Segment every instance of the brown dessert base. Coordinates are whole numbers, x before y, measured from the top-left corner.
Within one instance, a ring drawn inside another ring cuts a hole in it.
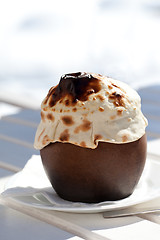
[[[130,143],[120,144],[116,144],[104,142],[99,142],[98,147],[95,149],[84,148],[68,143],[51,143],[40,151],[43,165],[47,175],[54,189],[60,197],[66,200],[77,202],[95,203],[104,201],[117,200],[125,198],[132,194],[140,178],[144,168],[146,157],[146,151],[147,147],[146,134],[143,137],[136,141]]]

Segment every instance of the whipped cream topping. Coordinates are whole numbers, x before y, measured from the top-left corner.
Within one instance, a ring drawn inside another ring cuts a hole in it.
[[[145,129],[148,123],[141,111],[141,99],[137,92],[124,83],[102,75],[90,73],[85,73],[79,72],[64,75],[62,76],[58,85],[50,89],[47,96],[46,96],[41,105],[41,121],[38,127],[35,138],[34,147],[37,149],[41,149],[49,144],[54,142],[71,143],[79,146],[93,149],[97,147],[99,141],[121,144],[135,141],[142,137],[145,133]]]

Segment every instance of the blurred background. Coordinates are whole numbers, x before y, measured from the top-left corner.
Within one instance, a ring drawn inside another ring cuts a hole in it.
[[[35,108],[39,108],[41,102],[51,86],[56,85],[62,74],[71,72],[80,71],[94,72],[110,76],[128,83],[133,87],[138,89],[145,85],[146,86],[160,84],[160,0],[54,0],[6,0],[0,2],[0,100],[21,101]]]

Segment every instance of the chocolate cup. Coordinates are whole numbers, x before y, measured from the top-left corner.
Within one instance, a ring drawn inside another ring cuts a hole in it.
[[[138,140],[130,143],[118,144],[103,142],[99,142],[98,147],[95,149],[84,148],[68,143],[59,143],[61,142],[51,143],[40,151],[42,161],[45,171],[53,187],[60,197],[66,200],[77,202],[95,203],[104,201],[117,200],[125,198],[132,194],[140,178],[143,171],[146,159],[146,153],[147,147],[146,134]]]

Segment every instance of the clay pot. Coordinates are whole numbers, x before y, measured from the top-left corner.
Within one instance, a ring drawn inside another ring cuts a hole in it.
[[[53,187],[59,196],[64,199],[77,202],[95,203],[97,202],[122,199],[127,197],[132,194],[140,178],[144,168],[146,157],[146,151],[147,147],[146,134],[138,140],[130,143],[120,144],[116,144],[103,142],[99,142],[98,147],[95,149],[84,148],[68,143],[51,143],[40,151],[43,165],[47,175]]]

